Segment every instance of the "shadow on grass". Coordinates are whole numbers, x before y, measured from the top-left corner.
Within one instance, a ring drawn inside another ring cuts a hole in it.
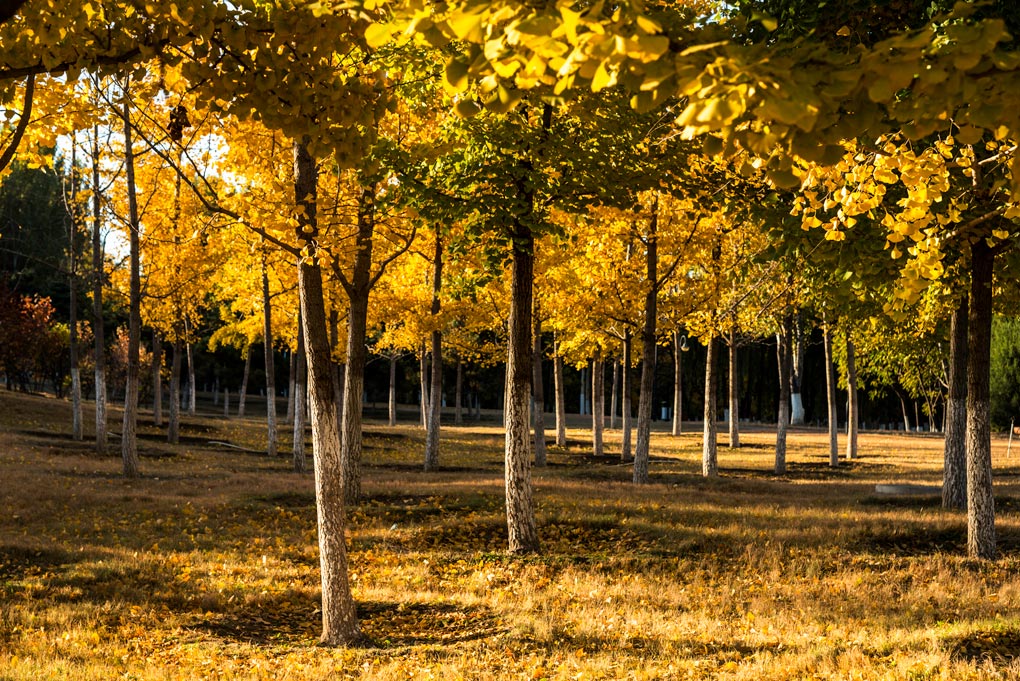
[[[944,642],[952,659],[963,660],[977,662],[988,661],[997,666],[1009,666],[1020,658],[1020,630],[1013,628],[995,628],[983,630],[974,631],[961,636],[948,638]]]

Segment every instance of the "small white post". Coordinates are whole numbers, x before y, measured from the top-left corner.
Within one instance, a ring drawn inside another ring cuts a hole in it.
[[[1009,439],[1008,441],[1006,458],[1008,459],[1010,455],[1011,445],[1014,433],[1014,419],[1011,419]]]

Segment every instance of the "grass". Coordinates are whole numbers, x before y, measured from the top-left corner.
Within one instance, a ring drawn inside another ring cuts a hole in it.
[[[288,472],[288,462],[209,444],[214,439],[257,449],[263,432],[257,420],[187,419],[180,446],[167,446],[156,429],[142,427],[142,480],[124,480],[117,455],[101,457],[69,437],[69,405],[55,400],[0,392],[0,679],[539,679],[646,678],[695,679],[1020,679],[1020,490],[1017,461],[1005,458],[1005,441],[994,442],[1001,560],[981,563],[964,558],[965,518],[942,510],[934,497],[890,499],[874,495],[876,482],[939,482],[942,441],[929,436],[867,432],[858,461],[829,470],[825,434],[803,429],[791,434],[788,476],[771,475],[773,434],[764,428],[743,433],[740,450],[720,449],[721,478],[700,477],[700,434],[653,434],[653,485],[634,487],[628,467],[588,457],[583,429],[570,431],[571,447],[550,450],[550,467],[534,472],[543,554],[523,559],[505,555],[500,432],[492,427],[446,428],[441,473],[420,473],[424,434],[417,427],[368,424],[363,503],[349,512],[352,582],[367,645],[344,650],[318,647],[318,573],[312,477]]]

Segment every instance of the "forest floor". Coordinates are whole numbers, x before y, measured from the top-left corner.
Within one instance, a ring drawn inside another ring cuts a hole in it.
[[[319,585],[312,476],[289,472],[289,462],[209,443],[214,440],[258,449],[265,430],[257,419],[187,418],[177,447],[149,425],[141,427],[142,479],[121,478],[118,440],[107,457],[70,438],[70,407],[64,401],[2,392],[0,396],[0,679],[596,679],[879,679],[1020,678],[1020,448],[1008,459],[1004,438],[994,442],[1000,560],[984,563],[964,558],[965,517],[941,510],[937,496],[887,497],[875,493],[876,483],[939,484],[942,457],[939,437],[882,432],[862,434],[860,458],[832,470],[827,465],[827,437],[819,430],[793,429],[786,477],[771,474],[774,434],[761,427],[745,434],[739,451],[720,447],[720,478],[700,476],[700,433],[653,434],[652,484],[636,488],[616,456],[593,459],[585,430],[571,430],[568,448],[550,448],[550,466],[533,471],[543,554],[520,559],[506,555],[502,491],[502,433],[494,426],[445,427],[442,442],[442,472],[422,474],[423,432],[414,425],[367,424],[362,505],[348,510],[351,574],[365,645],[342,650],[317,646]],[[607,451],[617,451],[619,434],[610,433]]]

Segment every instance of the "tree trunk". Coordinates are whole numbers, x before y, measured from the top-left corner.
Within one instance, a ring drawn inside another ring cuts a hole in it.
[[[273,343],[271,320],[271,303],[267,264],[263,256],[262,267],[263,321],[267,411],[267,455],[271,457],[277,456],[277,423],[275,389],[275,375]]]
[[[224,387],[223,391],[223,395],[224,411],[223,415],[225,419],[230,419],[229,396],[229,389]]]
[[[196,401],[197,385],[194,361],[193,344],[189,341],[186,346],[189,372],[189,386],[190,388],[188,398],[188,413],[193,417],[196,413]]]
[[[857,379],[854,353],[855,349],[848,331],[847,344],[847,375],[848,397],[848,437],[846,455],[847,460],[855,460],[858,452],[857,444],[859,411]]]
[[[392,427],[396,426],[397,420],[397,408],[396,391],[398,358],[396,354],[392,354],[389,358],[389,382],[388,405],[388,425]]]
[[[542,369],[542,363],[543,357],[541,335],[541,320],[536,303],[534,318],[532,368],[533,366],[532,386],[534,410],[533,418],[534,422],[534,460],[536,466],[543,467],[547,465],[547,454],[545,438],[545,419],[544,415],[545,399]]]
[[[554,349],[555,353],[554,360],[554,383],[556,419],[556,445],[559,447],[565,447],[567,442],[566,437],[566,423],[564,379],[563,372],[564,370],[563,359],[559,352],[558,344]]]
[[[539,544],[532,492],[531,473],[531,438],[529,419],[533,347],[532,339],[534,240],[530,227],[526,224],[517,223],[512,234],[511,306],[508,327],[507,379],[504,403],[505,433],[505,485],[509,551],[516,554],[538,552]]]
[[[983,238],[971,245],[971,284],[968,317],[967,393],[966,400],[967,424],[966,428],[968,537],[967,541],[968,555],[973,558],[992,559],[996,556],[995,516],[993,495],[989,398],[992,309],[992,284],[994,253]]]
[[[162,338],[159,332],[153,330],[152,349],[152,365],[151,365],[153,389],[153,425],[158,428],[162,427],[163,418],[162,399],[162,379],[161,375],[162,363]]]
[[[245,413],[245,402],[247,393],[249,374],[250,376],[251,356],[251,344],[249,343],[245,348],[245,361],[241,386],[239,392],[238,417],[244,417]]]
[[[298,331],[297,346],[293,354],[295,358],[295,368],[293,376],[293,402],[294,406],[293,419],[292,462],[294,472],[303,473],[306,469],[306,460],[304,443],[305,437],[305,400],[307,392],[306,385],[306,355],[303,323],[299,312],[298,319]],[[331,387],[333,382],[332,372],[330,369],[330,381]],[[329,354],[330,365],[332,363],[331,352]]]
[[[429,411],[427,425],[424,470],[427,472],[439,469],[440,453],[439,449],[440,441],[442,394],[442,371],[443,367],[442,350],[442,332],[438,325],[438,319],[441,309],[440,295],[441,291],[443,259],[443,248],[441,236],[437,230],[435,241],[433,283],[431,314],[436,325],[431,334],[431,356],[432,360]]]
[[[791,358],[792,358],[791,371],[791,425],[803,425],[805,421],[805,414],[802,397],[802,390],[803,372],[806,349],[806,344],[804,336],[802,313],[798,310],[794,322]]]
[[[896,392],[900,402],[904,428],[907,432],[911,431],[911,424],[906,400],[903,393],[898,388]],[[963,422],[964,427],[961,431],[961,437],[965,430],[965,419]],[[965,384],[964,386],[964,397],[965,395]],[[961,441],[961,448],[963,445]],[[965,376],[965,371],[963,375]]]
[[[790,424],[791,368],[793,361],[792,344],[794,332],[792,315],[787,313],[784,319],[782,331],[777,335],[777,355],[779,375],[779,396],[774,471],[776,475],[786,474],[786,445],[788,425]]]
[[[303,207],[297,231],[298,238],[304,241],[306,255],[299,264],[299,290],[302,326],[307,354],[310,385],[313,451],[320,558],[322,629],[321,642],[327,645],[343,645],[353,642],[360,637],[354,604],[349,586],[344,524],[344,501],[340,436],[337,420],[331,351],[327,331],[321,271],[314,253],[316,232],[316,169],[304,143],[294,143],[295,197],[298,206]]]
[[[703,477],[718,477],[717,429],[716,431],[717,372],[715,370],[715,350],[718,343],[713,335],[707,339],[706,354],[706,367],[703,436]]]
[[[967,449],[966,436],[967,428],[968,306],[968,298],[964,297],[951,316],[950,341],[949,395],[947,404],[944,446],[944,467],[942,493],[942,504],[944,508],[961,510],[967,508]]]
[[[619,373],[619,362],[613,359],[612,364],[612,379],[610,409],[610,429],[615,431],[618,406],[619,382],[620,378]]]
[[[343,285],[349,298],[348,331],[343,399],[343,418],[341,436],[341,465],[344,503],[353,505],[359,502],[361,494],[362,420],[362,395],[364,387],[364,372],[367,359],[366,339],[369,298],[372,284],[371,269],[375,220],[375,197],[376,187],[372,185],[362,189],[359,199],[355,257],[351,279]]]
[[[682,366],[681,359],[682,347],[681,334],[679,330],[673,330],[674,378],[673,414],[672,423],[672,435],[676,437],[682,435]]]
[[[823,331],[823,343],[826,377],[830,463],[830,467],[837,467],[839,463],[838,438],[837,387],[836,369],[833,359],[832,339],[829,326],[826,324]]]
[[[658,197],[653,204],[646,245],[646,270],[647,286],[642,333],[642,369],[639,394],[638,423],[635,451],[633,481],[639,485],[649,482],[650,434],[655,363],[657,299],[658,288],[657,269],[658,262],[657,247]]]
[[[132,146],[132,132],[130,120],[130,100],[125,85],[123,116],[125,153],[125,165],[129,218],[130,279],[129,288],[129,329],[127,371],[122,431],[122,448],[123,472],[126,477],[133,478],[140,475],[136,433],[140,369],[139,362],[140,339],[140,228],[135,183],[134,160]]]
[[[297,367],[297,357],[292,350],[289,357],[288,368],[287,401],[286,414],[283,422],[291,424],[294,422],[295,412],[296,377]]]
[[[462,359],[458,356],[456,364],[455,395],[455,425],[459,426],[463,424],[462,404],[463,392],[463,364]]]
[[[99,128],[94,126],[92,145],[92,183],[93,187],[92,246],[93,285],[92,308],[94,343],[94,370],[96,453],[105,455],[108,446],[107,423],[107,408],[103,298],[103,287],[105,276],[102,235],[101,231],[102,219],[100,181]]]
[[[68,210],[69,216],[68,280],[69,298],[69,346],[71,382],[72,414],[72,437],[74,441],[83,441],[83,431],[82,396],[79,362],[77,316],[78,275],[77,270],[77,246],[76,239],[79,215],[77,201],[78,184],[75,141],[72,139],[71,180],[71,198]]]
[[[419,364],[419,381],[420,403],[420,424],[422,428],[426,428],[428,420],[428,374],[427,351],[424,340],[421,345]]]
[[[735,322],[730,331],[728,351],[729,369],[728,383],[729,415],[728,429],[729,433],[729,448],[740,448],[739,427],[739,382],[737,358],[737,348],[735,328]]]
[[[170,388],[168,434],[168,443],[179,444],[180,422],[180,385],[182,362],[182,354],[181,341],[175,336],[173,344],[173,355],[171,367]]]
[[[331,351],[331,364],[333,377],[334,391],[334,395],[337,411],[337,422],[342,424],[343,418],[343,412],[342,408],[343,400],[343,365],[335,361],[335,357],[339,350],[339,314],[335,306],[329,310],[329,344]]]
[[[629,329],[624,332],[623,349],[623,358],[621,380],[622,385],[621,448],[621,463],[628,463],[632,461],[632,411],[631,398],[632,388],[631,384],[632,376],[631,368],[632,358],[632,338],[631,333]]]
[[[591,364],[592,416],[593,456],[600,457],[604,455],[604,427],[605,423],[603,406],[604,386],[604,362],[599,352]]]

